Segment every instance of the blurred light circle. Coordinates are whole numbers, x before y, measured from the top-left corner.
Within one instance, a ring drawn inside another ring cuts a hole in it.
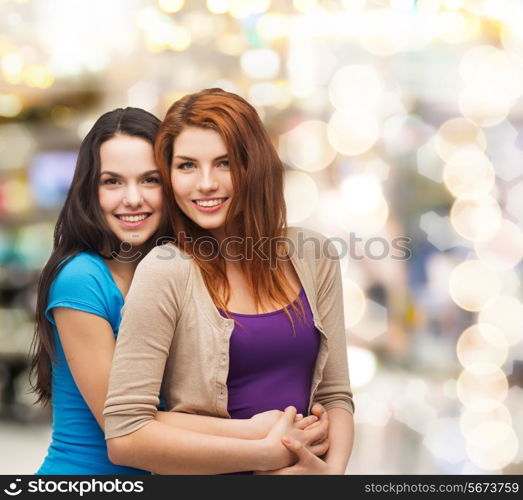
[[[332,116],[328,125],[328,134],[329,142],[336,151],[346,155],[359,155],[369,150],[374,144],[378,138],[379,130],[378,124],[376,118],[369,113],[363,114],[353,113],[346,111],[336,111]]]
[[[185,3],[185,0],[158,0],[158,3],[161,10],[168,13],[173,13],[178,11],[182,9]]]
[[[21,52],[10,52],[12,53],[3,54],[0,62],[0,66],[2,70],[2,75],[7,83],[15,85],[21,82],[24,65],[24,59]]]
[[[16,116],[23,110],[23,105],[21,99],[17,96],[13,94],[0,94],[0,116],[11,118]]]
[[[439,35],[440,39],[448,43],[460,44],[475,36],[479,31],[481,27],[481,22],[476,16],[466,15],[460,12],[441,12],[437,18]]]
[[[351,368],[351,379],[350,377],[351,387],[358,389],[368,384],[375,377],[377,366],[376,356],[369,350],[354,346],[352,346],[347,348],[348,363]]]
[[[266,106],[285,107],[290,102],[291,98],[288,89],[286,85],[270,82],[259,82],[250,86],[248,92],[248,101],[254,106]]]
[[[168,46],[172,49],[178,51],[183,51],[190,47],[192,41],[192,37],[190,31],[186,28],[182,26],[177,26],[172,29],[172,33],[168,43]]]
[[[418,0],[417,3],[417,8],[419,8],[421,12],[425,12],[428,13],[433,14],[437,13],[441,6],[441,1],[439,0]]]
[[[515,345],[523,339],[523,304],[513,296],[498,296],[487,302],[480,311],[478,318],[478,323],[488,323],[498,328],[504,335],[509,345]]]
[[[356,233],[361,236],[369,236],[382,230],[387,220],[389,212],[389,208],[387,202],[384,197],[380,194],[378,198],[371,203],[368,203],[372,200],[366,200],[359,206],[355,201],[344,196],[342,196],[334,203],[334,207],[330,216],[330,220],[334,219],[339,226],[346,231]]]
[[[271,2],[270,0],[229,0],[229,12],[233,17],[238,19],[245,18],[251,15],[263,13],[269,9]]]
[[[517,454],[519,445],[517,436],[512,427],[503,422],[495,421],[488,421],[483,423],[478,424],[467,441],[467,453],[471,462],[475,465],[483,469],[493,471],[502,469],[508,465],[513,461]]]
[[[501,367],[507,358],[508,354],[508,346],[505,338],[502,332],[497,327],[487,324],[476,324],[466,329],[461,335],[458,340],[456,348],[458,359],[463,366],[473,372],[476,366],[482,366],[477,363],[489,363]]]
[[[209,11],[214,14],[222,14],[228,12],[230,3],[230,0],[206,0],[206,4]]]
[[[363,10],[366,6],[367,0],[341,0],[341,3],[344,9],[350,12],[357,12]]]
[[[240,61],[241,67],[245,75],[254,79],[269,79],[274,78],[278,75],[280,68],[280,60],[279,56],[275,51],[268,49],[252,49],[247,51],[241,56]]]
[[[435,137],[434,145],[438,154],[444,161],[448,161],[453,154],[468,146],[474,146],[480,151],[485,151],[486,147],[486,138],[482,129],[472,121],[465,118],[453,118],[443,123],[440,127]]]
[[[261,17],[256,24],[256,28],[259,35],[268,40],[276,40],[285,37],[289,31],[289,21],[287,17],[279,13],[273,12],[269,12]]]
[[[0,171],[5,170],[25,167],[30,160],[36,148],[36,143],[31,134],[25,126],[13,124],[0,125]]]
[[[455,267],[451,274],[449,282],[449,289],[452,300],[461,308],[470,311],[479,311],[484,304],[490,299],[498,295],[500,290],[500,285],[499,278],[496,271],[486,264],[478,260],[470,260],[462,263]]]
[[[245,53],[247,49],[247,45],[243,37],[238,34],[234,33],[230,33],[226,32],[221,34],[217,36],[215,41],[216,47],[219,51],[227,55],[234,56],[239,56]]]
[[[284,194],[287,210],[287,216],[289,223],[296,223],[304,220],[314,213],[319,197],[318,189],[314,180],[306,173],[295,171],[285,171],[285,185]]]
[[[450,213],[450,220],[453,227],[457,233],[468,240],[475,242],[480,242],[485,241],[493,237],[499,229],[503,216],[501,208],[495,199],[490,196],[486,196],[475,200],[469,200],[457,199],[453,204]]]
[[[373,55],[382,56],[389,56],[399,52],[408,47],[411,20],[403,12],[392,9],[380,9],[378,8],[366,11],[366,17],[368,20],[367,29],[359,39],[362,47]]]
[[[523,22],[523,14],[520,10],[519,16],[513,16],[505,20],[501,27],[500,39],[504,48],[517,53],[522,53],[523,49],[523,33],[521,29],[521,26]]]
[[[345,327],[348,328],[353,326],[359,322],[365,313],[366,305],[366,299],[364,294],[360,287],[353,281],[346,278],[342,278],[343,294],[344,314],[345,320]]]
[[[465,88],[462,91],[458,101],[460,111],[466,117],[472,120],[483,127],[489,127],[494,126],[506,119],[510,111],[511,103],[507,95],[493,90],[486,96],[484,91],[480,89],[470,88]]]
[[[388,218],[389,210],[387,202],[383,196],[380,197],[372,212],[362,214],[361,212],[351,213],[343,203],[340,204],[336,214],[336,223],[342,228],[347,231],[356,233],[361,236],[370,236],[377,233],[382,230]]]
[[[297,168],[307,171],[319,171],[329,166],[333,161],[337,154],[328,141],[328,133],[327,124],[321,121],[315,120],[309,120],[301,123],[291,130],[280,136],[279,144],[281,153],[284,159]]]
[[[184,13],[181,19],[180,24],[189,30],[193,43],[200,45],[205,45],[214,42],[217,36],[226,30],[227,23],[226,19],[221,16],[212,15],[203,10],[195,10]]]
[[[28,212],[34,205],[34,201],[26,183],[18,179],[12,179],[3,183],[2,190],[2,203],[7,213],[16,215]]]
[[[490,407],[486,409],[477,409],[465,408],[460,417],[460,428],[466,440],[474,439],[476,435],[475,430],[479,424],[487,422],[500,422],[510,426],[512,425],[512,418],[509,411],[505,405],[497,401],[492,401]]]
[[[386,181],[389,177],[391,166],[378,156],[373,155],[366,159],[363,163],[365,172],[370,175],[381,181]]]
[[[382,90],[382,83],[375,70],[372,66],[364,65],[349,65],[341,68],[336,72],[331,80],[328,88],[329,98],[335,108],[349,110],[356,108],[363,110],[367,108],[374,108],[378,105]]]
[[[28,86],[33,87],[40,88],[44,89],[49,87],[53,84],[55,80],[54,76],[51,72],[46,66],[42,65],[32,65],[25,68],[22,73],[22,77],[24,81]]]
[[[485,411],[493,408],[496,401],[500,402],[504,400],[508,392],[508,381],[505,375],[501,369],[495,365],[486,363],[478,363],[471,369],[466,369],[462,371],[457,380],[456,388],[458,397],[463,405],[476,411]]]
[[[382,188],[379,180],[376,176],[366,173],[361,174],[356,174],[349,177],[344,180],[341,186],[341,192],[345,207],[348,208],[351,213],[365,215],[373,212],[376,208],[382,196]]]
[[[318,4],[318,0],[292,0],[294,8],[300,12],[304,13],[308,13],[314,11],[316,8]]]
[[[507,219],[503,219],[494,235],[487,240],[474,243],[476,253],[480,259],[497,268],[502,269],[510,269],[518,265],[523,257],[523,231],[515,224]]]
[[[493,166],[483,152],[474,147],[467,147],[453,154],[449,159],[444,168],[443,175],[446,186],[455,197],[466,199],[475,199],[483,197],[490,192],[495,183],[495,174]]]
[[[516,99],[522,94],[523,78],[523,72],[517,66],[508,52],[489,45],[483,45],[474,47],[468,50],[463,57],[460,66],[461,75],[466,87],[477,90],[487,101],[493,98],[497,95],[505,96],[510,102]]]

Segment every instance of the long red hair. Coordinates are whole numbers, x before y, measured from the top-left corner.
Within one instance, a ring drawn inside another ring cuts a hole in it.
[[[249,242],[258,242],[257,251],[265,257],[261,258],[256,252],[252,252],[252,258],[242,259],[240,264],[257,307],[276,303],[283,307],[292,302],[293,290],[282,269],[282,258],[286,253],[285,241],[286,227],[286,210],[283,191],[284,167],[255,109],[240,96],[217,88],[212,88],[188,95],[177,101],[170,107],[160,127],[155,146],[155,157],[160,169],[164,188],[164,202],[169,203],[170,221],[177,239],[176,244],[194,258],[199,267],[208,290],[216,306],[225,311],[230,295],[230,289],[226,273],[225,258],[218,252],[213,252],[211,247],[219,245],[209,232],[196,224],[183,213],[175,202],[171,186],[170,172],[172,167],[174,141],[186,126],[212,129],[220,134],[227,149],[234,193],[225,222],[225,234],[231,236],[239,236],[243,241],[243,252]],[[208,247],[193,244],[196,240],[208,242]],[[235,233],[230,232],[234,224]]]

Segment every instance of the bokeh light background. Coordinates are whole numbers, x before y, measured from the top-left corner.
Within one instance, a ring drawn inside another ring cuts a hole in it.
[[[356,405],[356,441],[348,472],[378,474],[521,474],[523,470],[523,310],[521,281],[523,236],[523,2],[514,0],[9,0],[0,0],[0,373],[2,405],[0,470],[4,473],[32,473],[44,455],[49,437],[49,412],[34,408],[27,387],[26,357],[32,334],[36,279],[51,250],[52,230],[71,178],[78,145],[97,117],[107,110],[129,105],[142,107],[162,118],[169,104],[186,93],[217,86],[243,95],[257,108],[286,166],[286,196],[290,223],[303,225],[335,238],[339,247],[349,249],[342,261],[350,370]]]

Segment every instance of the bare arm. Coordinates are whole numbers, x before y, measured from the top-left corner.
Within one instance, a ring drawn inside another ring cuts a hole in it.
[[[110,459],[114,462],[146,469],[159,474],[219,474],[242,471],[257,470],[268,470],[274,468],[276,464],[290,464],[295,460],[290,452],[284,449],[280,442],[283,434],[292,433],[295,409],[290,407],[283,413],[266,438],[259,440],[248,440],[200,434],[184,430],[178,430],[154,420],[134,432],[107,441]],[[299,438],[303,436],[294,434]]]
[[[137,467],[159,473],[216,473],[271,468],[278,464],[290,464],[294,457],[279,442],[283,432],[292,432],[294,417],[286,416],[280,424],[282,412],[274,411],[261,414],[247,420],[240,420],[167,412],[157,412],[153,421],[135,433],[108,441],[109,457],[116,463],[135,463]],[[110,324],[103,318],[93,314],[68,308],[58,307],[52,310],[70,370],[83,397],[102,429],[104,425],[103,411],[115,342]],[[303,431],[303,438],[309,442],[315,440],[318,433],[314,431]],[[271,428],[275,430],[268,440],[266,436]],[[299,425],[305,428],[305,421]]]
[[[105,319],[97,315],[69,308],[57,307],[53,309],[53,314],[68,364],[77,386],[100,427],[104,430],[104,421],[103,412],[107,391],[109,375],[115,346],[115,341],[111,327]],[[264,438],[282,413],[275,410],[257,415],[251,419],[240,420],[172,412],[157,411],[154,419],[166,425],[199,433],[225,437],[248,439]]]
[[[326,454],[321,458],[311,453],[310,449],[303,447],[301,443],[289,436],[284,436],[282,439],[283,444],[296,455],[298,460],[294,465],[276,470],[260,473],[271,475],[344,475],[353,445],[353,419],[352,414],[342,408],[332,408],[326,412],[321,416],[320,421],[328,417],[329,423],[329,432],[328,443],[330,446]],[[320,422],[312,424],[311,428],[318,426]]]
[[[349,460],[353,445],[354,435],[354,423],[352,414],[342,408],[332,408],[327,411],[329,416],[329,439],[330,445],[329,449],[324,457],[324,461],[328,464],[331,470],[330,474],[344,474]]]

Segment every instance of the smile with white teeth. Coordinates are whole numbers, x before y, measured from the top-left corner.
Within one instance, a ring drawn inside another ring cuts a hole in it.
[[[146,214],[140,214],[142,215],[131,216],[121,215],[117,215],[117,217],[121,220],[128,222],[136,222],[144,220],[144,219],[149,216]]]
[[[204,207],[209,207],[216,206],[223,203],[228,199],[226,198],[220,198],[222,199],[208,200],[194,200],[197,205]]]

